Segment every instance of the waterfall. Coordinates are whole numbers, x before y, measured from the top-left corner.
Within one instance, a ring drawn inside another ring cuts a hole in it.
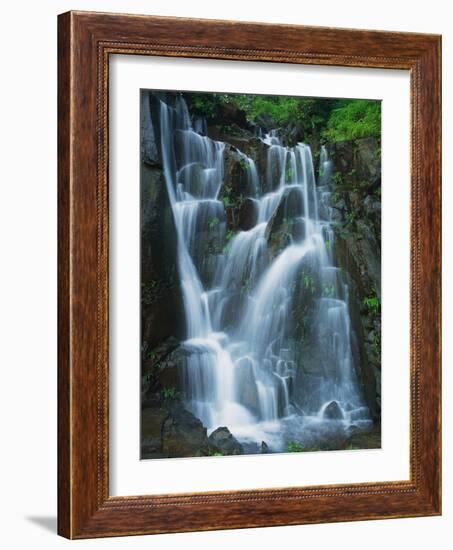
[[[186,406],[211,430],[227,425],[234,434],[259,441],[266,429],[278,431],[279,423],[291,419],[317,419],[321,422],[331,422],[328,412],[334,403],[343,422],[369,422],[369,415],[361,396],[353,363],[347,282],[335,264],[335,237],[329,204],[328,186],[331,176],[331,164],[325,147],[321,149],[319,186],[316,181],[311,148],[302,142],[293,147],[283,146],[275,130],[259,138],[267,148],[266,169],[261,178],[253,159],[239,152],[246,166],[247,188],[256,211],[256,225],[247,231],[239,231],[228,241],[225,205],[219,198],[224,179],[225,144],[207,137],[206,122],[200,118],[192,119],[183,96],[177,96],[173,105],[160,101],[160,133],[164,175],[177,232],[177,260],[186,321],[186,338],[182,345],[187,358],[182,376]],[[291,332],[293,310],[301,296],[295,290],[304,276],[303,292],[314,292],[314,275],[319,289],[311,298],[314,305],[314,347],[319,367],[315,374],[300,375],[308,358],[298,356]],[[273,254],[268,241],[274,216],[282,204],[284,208],[284,217],[293,229],[287,245]],[[215,253],[205,257],[204,248],[207,241],[216,243]],[[302,377],[297,397],[294,390],[297,376]]]

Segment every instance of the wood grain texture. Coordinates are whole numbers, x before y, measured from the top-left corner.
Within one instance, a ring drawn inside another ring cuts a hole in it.
[[[431,35],[187,19],[78,12],[70,12],[59,16],[59,318],[59,512],[58,533],[69,538],[77,538],[354,520],[441,514],[440,478],[440,344],[440,230],[441,224],[440,137],[440,37]],[[110,54],[130,54],[367,67],[410,70],[411,76],[411,375],[411,481],[192,494],[125,497],[109,497],[108,480],[108,61]]]

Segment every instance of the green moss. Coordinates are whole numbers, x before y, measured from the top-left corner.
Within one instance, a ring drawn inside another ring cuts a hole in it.
[[[304,446],[301,444],[295,441],[289,441],[287,447],[287,452],[293,453],[296,452],[303,452],[306,450]]]

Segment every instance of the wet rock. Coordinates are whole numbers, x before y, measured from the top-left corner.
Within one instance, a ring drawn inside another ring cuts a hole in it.
[[[165,420],[169,417],[169,412],[167,408],[158,406],[153,408],[146,408],[142,410],[141,419],[141,458],[155,458],[163,456],[162,449],[162,430]]]
[[[251,141],[253,138],[253,134],[248,131],[241,128],[235,124],[224,126],[222,125],[208,126],[207,136],[216,141],[222,141],[234,147],[243,153],[249,156],[251,155],[253,148]]]
[[[181,381],[187,362],[187,353],[182,347],[178,347],[167,356],[161,365],[159,376],[159,382],[163,388],[175,388],[176,391],[182,391],[182,386]]]
[[[207,431],[200,420],[182,406],[177,400],[171,407],[169,415],[163,423],[162,428],[162,453],[168,457],[182,457],[207,456],[209,451],[208,446]]]
[[[178,280],[177,257],[177,235],[170,203],[163,174],[161,170],[142,162],[141,173],[141,286],[142,324],[142,340],[149,350],[170,336],[181,337],[184,331],[184,312],[181,292]],[[166,235],[164,240],[161,235]]]
[[[368,311],[365,305],[368,298],[373,296],[380,297],[381,279],[380,243],[381,219],[380,185],[381,175],[380,142],[375,137],[337,143],[329,147],[333,164],[333,177],[331,201],[333,220],[337,222],[335,241],[335,252],[338,265],[348,277],[349,293],[349,309],[353,331],[351,342],[357,376],[364,393],[365,400],[373,418],[379,419],[380,410],[380,310]]]
[[[305,225],[303,219],[300,218],[303,212],[303,205],[301,192],[301,188],[288,188],[282,195],[278,205],[270,220],[266,229],[266,236],[272,257],[276,255],[281,251],[293,240],[297,241],[303,239],[305,235]]]
[[[355,430],[348,440],[346,446],[347,448],[360,449],[377,449],[381,448],[381,426],[379,423],[367,430]]]
[[[253,365],[250,359],[246,357],[239,359],[237,366],[237,372],[240,379],[240,384],[238,384],[240,391],[239,399],[246,407],[254,411],[259,410],[259,400],[256,381],[254,374]]]
[[[180,183],[184,186],[184,190],[194,197],[199,198],[203,196],[204,188],[204,169],[201,163],[192,163],[185,166],[179,171],[178,176],[178,183]]]
[[[256,118],[256,122],[263,130],[267,131],[267,132],[276,127],[276,123],[272,116],[266,113],[260,113]]]
[[[258,218],[258,208],[257,203],[254,199],[246,198],[241,204],[238,209],[238,226],[240,230],[246,231],[250,229],[255,226]]]
[[[213,121],[218,121],[224,125],[235,125],[241,128],[248,128],[249,125],[246,116],[245,112],[233,103],[223,103],[218,106],[216,116]]]
[[[148,375],[156,364],[162,364],[166,359],[179,345],[179,340],[171,336],[151,349],[146,346],[142,354],[142,375]]]
[[[304,139],[304,129],[302,124],[297,122],[292,122],[294,123],[289,123],[286,127],[282,129],[281,134],[281,139],[283,144],[287,146],[291,147],[295,146],[298,142],[302,142]]]
[[[211,451],[222,453],[226,455],[236,455],[243,454],[243,447],[231,433],[227,427],[219,427],[209,436],[208,440]]]
[[[250,167],[243,155],[234,147],[227,144],[224,150],[224,181],[219,193],[219,199],[222,201],[226,211],[228,229],[235,231],[239,229],[240,225],[241,211],[243,204],[248,198],[253,197],[255,192],[249,171]]]
[[[331,401],[324,410],[323,413],[323,418],[334,420],[340,420],[344,418],[343,412],[337,401]]]
[[[380,147],[379,140],[373,137],[356,140],[355,159],[355,163],[357,178],[361,179],[373,184],[380,180],[381,174],[381,166]]]
[[[151,108],[154,97],[149,91],[143,90],[141,93],[141,157],[142,161],[150,165],[157,166],[161,166],[161,161],[158,144],[158,140],[152,119]]]

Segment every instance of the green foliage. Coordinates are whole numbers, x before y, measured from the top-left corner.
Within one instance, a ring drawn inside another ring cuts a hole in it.
[[[335,288],[333,284],[323,284],[322,291],[324,297],[330,297],[330,298],[335,296]]]
[[[173,400],[177,398],[179,394],[179,393],[175,387],[171,386],[167,387],[162,388],[162,396],[166,399]]]
[[[287,447],[287,452],[293,453],[294,452],[303,452],[305,451],[305,447],[301,444],[295,441],[289,441]]]
[[[357,214],[355,211],[351,211],[346,214],[346,225],[349,226],[353,224],[356,220],[357,218]]]
[[[226,456],[226,454],[224,452],[220,451],[215,451],[211,449],[210,448],[208,456],[215,457],[222,456]]]
[[[380,331],[379,331],[374,334],[374,336],[371,345],[373,350],[376,355],[380,355],[381,351],[381,335]]]
[[[244,170],[248,170],[250,169],[250,165],[248,161],[244,158],[242,158],[239,160],[239,164],[243,171]]]
[[[227,231],[226,236],[226,241],[229,242],[233,239],[234,235],[234,231],[230,229],[230,230]]]
[[[209,229],[212,229],[217,226],[220,222],[220,220],[216,217],[214,217],[208,220],[208,225]]]
[[[157,358],[157,354],[155,350],[151,350],[151,351],[146,352],[146,358],[152,361],[153,361]]]
[[[301,275],[303,283],[304,288],[310,292],[312,294],[316,293],[315,292],[315,283],[314,278],[310,274],[303,271],[302,271]]]
[[[218,108],[219,103],[219,99],[216,94],[200,93],[192,93],[189,95],[191,106],[192,112],[200,116],[205,116],[203,117],[209,118],[213,117],[216,113]]]
[[[335,185],[341,185],[342,183],[342,176],[341,172],[338,171],[333,174],[331,179],[331,183]]]
[[[330,203],[333,205],[340,201],[342,197],[342,194],[338,191],[336,191],[332,193],[330,197]]]
[[[366,297],[363,301],[364,305],[368,310],[371,313],[375,314],[379,312],[381,306],[379,297],[376,295],[371,295],[373,296]]]
[[[222,250],[223,254],[227,254],[231,246],[231,242],[235,234],[233,230],[229,229],[226,234],[225,237],[226,243]]]
[[[380,137],[381,129],[381,105],[379,101],[371,100],[358,99],[356,100],[337,100],[337,106],[331,113],[328,120],[326,129],[323,133],[323,137],[329,141],[333,142],[349,140],[367,137]]]
[[[299,106],[300,102],[299,98],[294,97],[251,95],[238,95],[236,98],[237,105],[246,112],[249,119],[254,120],[263,115],[267,115],[273,119],[277,125],[284,125],[290,122],[294,122],[300,117]]]
[[[294,175],[294,171],[293,171],[292,167],[288,167],[286,170],[286,182],[289,182]]]
[[[231,104],[244,111],[247,119],[252,122],[256,122],[264,117],[272,120],[272,124],[279,127],[296,126],[302,131],[305,141],[309,141],[314,138],[332,142],[341,141],[373,136],[380,137],[381,127],[381,104],[378,100],[355,99],[307,98],[300,97],[233,94],[204,93],[195,92],[185,94],[189,100],[191,112],[199,116],[203,116],[210,120],[220,116],[222,105]],[[234,125],[226,123],[222,127],[224,132],[234,135],[239,129]]]

